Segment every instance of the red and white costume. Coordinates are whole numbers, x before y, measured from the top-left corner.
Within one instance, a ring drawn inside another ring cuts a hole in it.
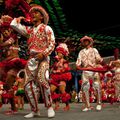
[[[48,82],[49,78],[49,56],[54,49],[55,45],[55,39],[53,31],[50,26],[46,25],[48,21],[48,16],[44,9],[42,7],[38,6],[33,6],[30,10],[30,12],[36,9],[43,13],[44,17],[44,23],[39,24],[37,27],[27,27],[18,23],[17,24],[16,18],[11,22],[11,26],[16,30],[23,35],[27,35],[28,39],[28,41],[27,42],[30,55],[29,59],[26,66],[25,73],[26,71],[25,88],[25,92],[29,102],[31,106],[31,110],[35,112],[39,111],[38,110],[38,106],[39,90],[41,91],[45,104],[46,107],[48,107],[52,105],[52,101],[51,96],[49,84]],[[40,54],[38,53],[43,53],[45,57],[44,58],[44,59],[40,61],[40,60],[35,57],[36,54]]]
[[[97,66],[97,62],[99,62],[97,61],[102,62],[103,59],[101,57],[97,49],[92,47],[93,39],[91,37],[85,36],[84,37],[80,39],[81,43],[85,42],[84,41],[84,40],[88,40],[90,43],[89,42],[89,47],[87,48],[82,49],[79,53],[78,56],[76,63],[76,66],[80,66],[84,68],[96,68]],[[82,87],[81,85],[82,90],[85,94],[85,96],[88,106],[90,106],[89,95],[90,84],[89,81],[91,78],[93,81],[93,86],[96,91],[97,89],[98,98],[98,102],[100,105],[101,101],[101,96],[100,94],[101,90],[99,82],[97,80],[101,79],[100,78],[99,74],[98,72],[88,71],[83,71],[82,74]]]

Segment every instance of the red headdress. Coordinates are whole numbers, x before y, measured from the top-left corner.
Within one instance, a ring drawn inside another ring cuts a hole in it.
[[[19,71],[20,69],[24,69],[25,65],[26,67],[27,60],[20,58],[16,58],[14,59],[13,59],[6,63],[8,64],[5,65],[6,71],[7,71],[13,68]]]
[[[13,19],[13,18],[7,15],[3,15],[2,17],[1,15],[0,24],[0,31],[2,31],[7,28],[10,28],[10,24]]]
[[[20,15],[16,13],[15,10],[16,9],[18,9],[22,11],[23,12],[23,16],[24,14],[26,18],[29,19],[29,9],[32,7],[24,0],[5,0],[5,9],[4,14],[5,14],[9,15],[13,17],[17,17]]]
[[[49,18],[48,14],[44,8],[42,6],[38,5],[35,5],[32,7],[31,8],[29,11],[30,13],[36,11],[38,11],[43,15],[44,19],[44,24],[48,24]]]
[[[56,52],[59,52],[66,56],[68,56],[69,52],[67,45],[64,43],[60,43],[56,48]]]

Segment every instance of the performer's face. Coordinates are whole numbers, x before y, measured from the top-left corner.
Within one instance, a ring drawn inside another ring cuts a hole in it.
[[[84,47],[88,47],[90,43],[90,41],[88,40],[84,40],[82,44],[83,44]]]
[[[57,54],[59,58],[63,58],[64,55],[62,53],[58,52]]]
[[[39,22],[43,22],[43,15],[38,11],[34,11],[32,12],[31,13],[31,17],[33,24],[35,24]]]
[[[62,59],[64,55],[62,53],[58,52],[56,53],[57,55],[55,57],[57,61],[61,60]]]
[[[6,29],[2,32],[4,37],[9,37],[11,33],[11,30],[10,29]]]

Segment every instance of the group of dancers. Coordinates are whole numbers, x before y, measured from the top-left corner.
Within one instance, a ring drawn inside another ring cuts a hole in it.
[[[29,6],[25,0],[19,0],[13,4],[20,3],[19,8],[24,12],[25,16],[11,17],[15,13],[11,12],[7,14],[2,15],[0,21],[0,34],[1,32],[0,41],[0,54],[1,58],[0,67],[0,98],[9,99],[11,106],[11,110],[6,113],[9,114],[13,114],[17,112],[17,108],[15,104],[15,96],[19,96],[17,102],[20,103],[18,107],[22,109],[24,102],[24,96],[26,96],[31,108],[31,112],[23,117],[27,118],[31,118],[35,116],[35,115],[39,116],[41,115],[39,105],[38,107],[39,99],[40,95],[41,95],[46,108],[47,108],[48,118],[55,117],[55,110],[58,110],[60,107],[60,102],[65,103],[63,110],[67,111],[70,110],[70,104],[71,94],[68,92],[66,90],[67,83],[72,79],[71,66],[70,68],[69,60],[65,58],[69,55],[69,49],[66,43],[60,43],[56,45],[54,33],[52,29],[48,24],[49,16],[45,9],[42,6],[38,5]],[[116,55],[114,60],[109,63],[104,63],[104,59],[100,55],[97,49],[93,47],[94,40],[89,36],[83,36],[80,40],[83,49],[81,49],[75,62],[76,70],[82,70],[81,78],[80,87],[81,85],[80,91],[82,91],[82,101],[85,105],[82,111],[87,111],[91,110],[90,99],[93,94],[96,100],[96,110],[100,111],[102,108],[102,101],[106,94],[107,94],[106,100],[111,98],[111,100],[119,100],[120,94],[120,68],[119,51],[116,51]],[[20,49],[18,43],[20,35],[25,37],[27,40],[27,44],[28,48],[29,58],[26,60],[19,57],[19,53]],[[54,50],[56,54],[54,58],[56,60],[51,67],[50,64],[50,55]],[[11,6],[12,0],[5,0],[9,8]],[[55,104],[55,108],[53,108],[53,104]]]

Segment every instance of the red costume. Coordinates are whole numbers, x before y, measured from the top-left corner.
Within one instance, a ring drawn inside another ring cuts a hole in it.
[[[26,17],[28,20],[30,18],[29,11],[31,7],[30,6],[25,0],[5,0],[5,9],[3,13],[3,14],[8,15],[12,17],[16,17],[20,16],[21,11],[22,13],[22,15]],[[17,13],[19,14],[16,14]]]
[[[17,110],[16,109],[14,102],[14,89],[12,88],[16,79],[17,72],[21,69],[25,68],[26,60],[22,59],[19,58],[18,51],[19,51],[17,35],[10,26],[10,21],[11,23],[12,19],[10,16],[6,15],[1,17],[1,26],[0,24],[1,30],[0,28],[1,36],[0,43],[1,55],[1,59],[2,57],[0,64],[0,79],[5,82],[4,87],[6,92],[7,93],[2,95],[4,99],[9,99],[11,106],[11,110],[13,111],[7,112],[11,114],[12,113]]]
[[[55,102],[58,98],[62,98],[61,99],[63,103],[67,103],[66,104],[65,110],[68,110],[69,109],[68,104],[69,101],[71,97],[70,98],[70,94],[65,91],[66,86],[66,82],[70,80],[71,80],[72,76],[70,70],[71,69],[69,65],[69,62],[63,58],[63,56],[67,56],[69,52],[66,44],[64,43],[62,43],[58,45],[56,49],[56,52],[59,54],[55,57],[56,61],[52,66],[51,71],[52,72],[50,76],[51,80],[50,81],[52,94],[52,98]],[[56,90],[53,90],[53,86],[57,88],[59,87],[60,94],[58,94],[54,91]],[[56,107],[55,109],[57,109],[57,104]]]

